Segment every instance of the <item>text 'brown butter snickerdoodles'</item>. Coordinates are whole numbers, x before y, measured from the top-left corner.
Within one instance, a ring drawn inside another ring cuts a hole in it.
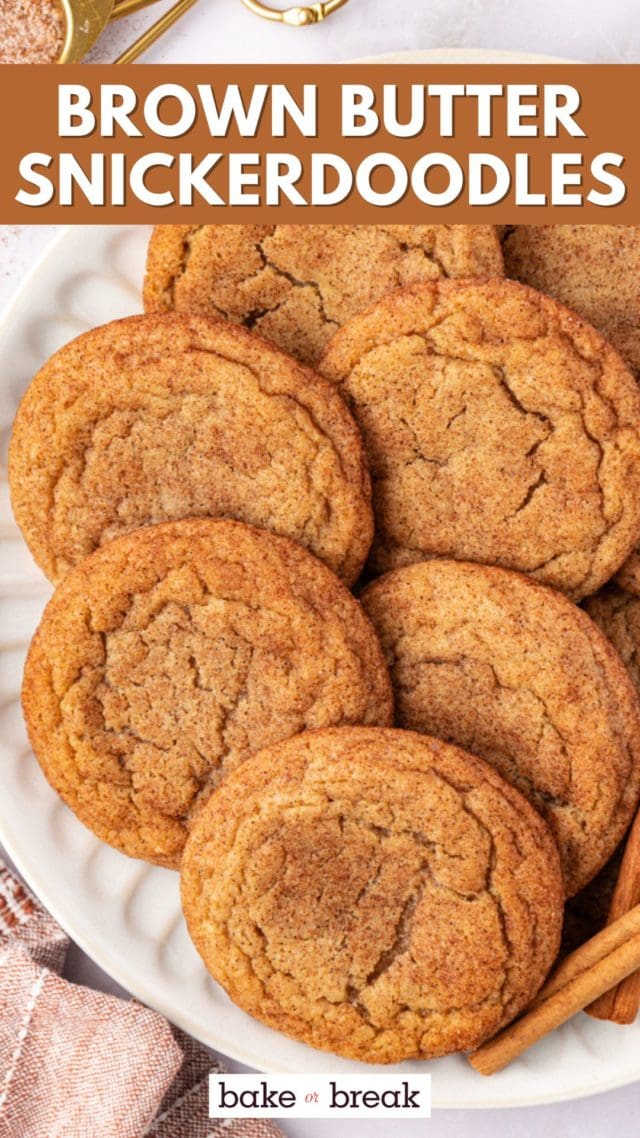
[[[192,516],[231,517],[275,531],[306,546],[349,584],[357,577],[368,552],[372,531],[369,481],[359,432],[342,399],[332,385],[244,329],[219,321],[170,314],[121,319],[86,333],[54,354],[32,381],[17,412],[10,448],[10,480],[14,514],[36,561],[54,582],[106,540],[145,525]]]
[[[156,226],[149,246],[144,293],[145,310],[152,312],[170,310],[215,315],[251,327],[303,362],[314,363],[329,338],[339,326],[396,287],[446,277],[495,277],[503,274],[503,260],[495,227],[487,225],[386,226],[284,225]]]
[[[101,838],[127,854],[177,867],[191,821],[221,779],[260,748],[306,729],[345,723],[390,724],[392,717],[391,690],[379,643],[359,603],[325,566],[290,540],[233,521],[196,519],[144,528],[108,543],[67,574],[47,606],[26,661],[22,706],[34,751],[50,783],[83,822]]]
[[[429,1058],[474,1047],[514,1017],[538,991],[557,953],[562,919],[562,885],[557,850],[546,825],[524,798],[484,762],[440,741],[404,731],[346,728],[307,733],[262,751],[222,785],[200,815],[186,847],[181,876],[183,906],[189,930],[212,975],[244,1010],[272,1027],[317,1048],[371,1063],[392,1063],[408,1058]]]
[[[519,789],[545,818],[559,846],[567,895],[578,893],[609,859],[631,822],[640,797],[640,704],[620,659],[589,617],[564,596],[520,574],[498,568],[434,559],[391,572],[367,588],[361,599],[381,640],[392,676],[398,725],[446,739],[479,755]]]
[[[634,378],[614,349],[590,326],[557,302],[513,281],[444,282],[399,290],[338,331],[318,365],[345,396],[363,432],[373,486],[376,535],[372,552],[373,569],[383,571],[435,556],[495,564],[525,572],[578,598],[595,591],[625,560],[640,536],[640,392]]]

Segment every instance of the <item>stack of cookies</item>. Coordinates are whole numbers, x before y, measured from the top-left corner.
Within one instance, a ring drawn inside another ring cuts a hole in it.
[[[151,238],[144,291],[145,313],[93,330],[58,351],[33,379],[16,416],[9,459],[14,512],[33,556],[56,587],[28,653],[22,703],[33,748],[51,785],[95,834],[126,854],[180,870],[184,913],[193,939],[211,973],[246,1012],[310,1045],[374,1064],[474,1050],[520,1014],[536,996],[559,953],[565,900],[583,892],[620,848],[640,801],[640,388],[640,295],[633,266],[640,253],[638,231],[609,227],[548,227],[549,232],[476,226],[205,226],[158,227]],[[625,871],[626,907],[640,898]],[[627,285],[610,288],[618,268]]]

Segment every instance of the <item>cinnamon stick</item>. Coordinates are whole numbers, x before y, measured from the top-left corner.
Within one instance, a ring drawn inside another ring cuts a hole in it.
[[[566,959],[546,987],[547,994],[520,1018],[468,1057],[472,1066],[482,1074],[490,1075],[502,1069],[528,1048],[614,986],[640,968],[640,905],[637,905]]]
[[[629,833],[621,867],[609,910],[608,923],[614,922],[634,906],[640,904],[640,811]],[[612,989],[604,994],[585,1009],[588,1014],[597,1018],[623,1024],[633,1023],[637,1016],[640,1008],[640,971],[636,971]]]
[[[549,998],[577,976],[592,968],[613,951],[640,932],[640,904],[626,914],[626,920],[617,920],[603,929],[562,960],[558,967],[554,970],[537,996],[527,1008],[527,1012],[531,1011]]]

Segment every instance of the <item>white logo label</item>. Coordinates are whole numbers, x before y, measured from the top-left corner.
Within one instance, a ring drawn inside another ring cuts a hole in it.
[[[431,1111],[431,1075],[368,1074],[356,1075],[296,1074],[286,1075],[232,1074],[210,1074],[209,1079],[209,1117],[214,1118],[282,1118],[286,1117],[330,1119],[347,1117],[356,1118],[429,1118]]]

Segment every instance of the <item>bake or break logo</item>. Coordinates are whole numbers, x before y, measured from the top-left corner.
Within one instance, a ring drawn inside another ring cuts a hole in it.
[[[280,1075],[239,1074],[211,1074],[209,1078],[209,1114],[211,1118],[284,1118],[288,1117],[332,1119],[339,1118],[430,1118],[431,1076],[424,1074],[391,1074],[385,1073],[357,1075],[312,1074]]]

